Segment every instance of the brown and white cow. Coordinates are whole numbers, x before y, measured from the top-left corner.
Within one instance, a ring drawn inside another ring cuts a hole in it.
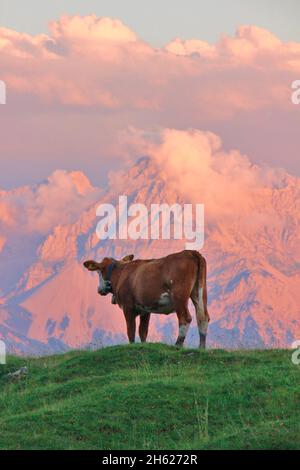
[[[189,298],[191,299],[195,308],[200,339],[200,348],[205,348],[206,337],[209,319],[207,306],[206,269],[206,260],[198,251],[186,250],[159,259],[133,260],[134,256],[130,255],[118,261],[112,258],[104,258],[100,263],[90,260],[84,262],[84,266],[91,271],[98,271],[99,281],[98,293],[102,295],[113,294],[112,302],[117,303],[124,313],[127,325],[127,337],[132,344],[135,340],[136,324],[136,317],[140,315],[139,335],[142,342],[146,341],[151,313],[169,314],[173,312],[177,314],[179,326],[179,334],[176,342],[176,346],[182,346],[192,319],[188,307]]]

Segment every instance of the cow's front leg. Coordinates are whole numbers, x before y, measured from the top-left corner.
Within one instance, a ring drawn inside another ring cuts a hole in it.
[[[184,341],[188,331],[192,318],[187,307],[182,307],[179,311],[175,312],[177,313],[179,328],[179,332],[178,337],[176,342],[176,346],[179,347],[183,346]]]
[[[134,314],[132,310],[129,310],[124,312],[127,326],[127,333],[128,339],[130,343],[134,343],[135,342],[136,324],[136,319]]]
[[[147,337],[148,333],[148,330],[150,318],[151,313],[147,313],[140,316],[139,334],[141,342],[146,342]]]

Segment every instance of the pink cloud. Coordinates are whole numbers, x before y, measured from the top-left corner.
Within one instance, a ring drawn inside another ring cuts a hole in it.
[[[213,221],[218,223],[229,217],[234,219],[241,218],[255,217],[254,208],[257,204],[257,198],[267,198],[274,188],[284,188],[287,183],[287,175],[283,170],[264,166],[254,165],[247,156],[234,149],[227,151],[223,148],[222,140],[215,133],[193,129],[185,130],[165,129],[158,133],[148,134],[138,130],[131,129],[126,139],[123,135],[124,149],[128,148],[128,154],[137,155],[147,155],[157,167],[157,171],[161,178],[165,180],[167,185],[179,194],[183,201],[191,201],[197,203],[204,203],[206,214],[210,222]],[[111,185],[119,187],[119,192],[126,191],[126,171],[118,173],[112,172],[110,176]],[[296,183],[299,186],[299,180],[295,179]]]
[[[85,16],[87,17],[76,16],[70,17],[65,15],[58,21],[49,23],[49,28],[51,36],[54,43],[61,43],[64,47],[69,46],[69,50],[75,53],[86,53],[86,49],[93,49],[97,50],[97,47],[104,43],[115,43],[122,44],[136,42],[137,38],[134,32],[132,31],[119,20],[104,17],[99,19],[96,15]]]
[[[176,55],[186,56],[193,55],[198,55],[204,58],[212,59],[216,57],[217,54],[216,47],[207,43],[207,42],[196,39],[186,40],[181,40],[180,38],[176,38],[176,39],[167,44],[165,48],[168,51]]]
[[[284,42],[265,29],[247,25],[239,27],[234,36],[222,35],[214,45],[197,38],[185,40],[178,38],[161,48],[155,48],[139,39],[135,33],[117,19],[91,17],[63,17],[58,21],[50,23],[48,35],[32,36],[0,28],[0,45],[2,65],[2,78],[7,84],[9,117],[3,120],[2,128],[4,136],[0,143],[2,154],[14,153],[15,163],[22,164],[21,160],[32,161],[34,172],[37,167],[44,176],[62,165],[69,169],[80,167],[92,177],[96,171],[103,173],[120,163],[123,153],[122,134],[130,126],[151,130],[164,127],[183,129],[191,127],[211,130],[223,137],[226,146],[233,147],[238,146],[255,160],[274,161],[297,171],[295,160],[297,141],[297,108],[291,104],[291,84],[300,74],[300,44]],[[19,139],[10,139],[15,134],[21,135]]]
[[[202,58],[209,59],[213,63],[241,66],[244,64],[266,68],[267,63],[262,61],[268,60],[273,69],[278,68],[283,68],[291,70],[295,67],[299,71],[300,48],[300,44],[293,42],[285,43],[269,31],[254,25],[243,25],[238,27],[234,37],[223,34],[216,44],[211,45],[206,42],[196,39],[183,41],[178,38],[171,42],[165,47],[168,51],[178,55],[183,55],[188,56],[197,55]]]
[[[269,31],[253,26],[240,26],[234,37],[223,35],[214,46],[197,39],[185,41],[177,39],[161,49],[156,49],[138,39],[134,32],[117,20],[92,16],[85,17],[62,17],[59,21],[50,23],[50,35],[29,36],[5,29],[0,29],[0,47],[5,54],[6,72],[4,77],[10,87],[20,93],[30,93],[48,102],[58,102],[62,104],[108,108],[167,109],[173,106],[179,107],[186,88],[192,98],[187,103],[192,114],[201,103],[207,113],[210,104],[218,103],[218,109],[214,109],[214,114],[231,114],[241,109],[251,109],[274,104],[273,89],[284,90],[277,97],[277,105],[287,107],[286,92],[289,83],[284,85],[275,72],[300,71],[300,43],[283,43]],[[222,90],[222,101],[219,97],[218,88]],[[28,65],[24,64],[24,58],[29,60]],[[249,68],[246,75],[245,67]]]
[[[14,233],[22,238],[22,234],[35,233],[46,234],[54,227],[74,222],[83,210],[87,209],[92,203],[96,201],[100,194],[100,190],[96,188],[92,187],[87,177],[82,172],[72,172],[68,173],[61,170],[56,170],[45,182],[32,186],[27,186],[18,188],[8,191],[1,191],[0,212],[1,217],[0,226],[1,235],[4,241],[5,234]]]

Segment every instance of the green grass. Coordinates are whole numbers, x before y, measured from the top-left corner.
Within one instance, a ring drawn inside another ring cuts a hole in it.
[[[173,450],[200,449],[300,449],[300,367],[292,364],[290,351],[280,350],[226,352],[222,350],[201,351],[188,349],[179,350],[160,344],[136,345],[105,348],[94,352],[75,352],[38,359],[9,357],[6,366],[0,366],[0,449],[7,449],[169,449]],[[18,380],[7,379],[6,374],[24,365],[28,366],[28,375]]]

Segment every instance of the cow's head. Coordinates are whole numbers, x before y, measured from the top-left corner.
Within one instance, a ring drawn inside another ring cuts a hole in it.
[[[112,292],[111,287],[111,283],[110,279],[112,271],[117,264],[124,264],[129,262],[133,260],[134,255],[128,255],[119,261],[114,260],[116,259],[105,257],[100,263],[93,260],[88,260],[83,263],[84,267],[91,271],[97,271],[99,278],[98,293],[101,295],[106,295]]]

